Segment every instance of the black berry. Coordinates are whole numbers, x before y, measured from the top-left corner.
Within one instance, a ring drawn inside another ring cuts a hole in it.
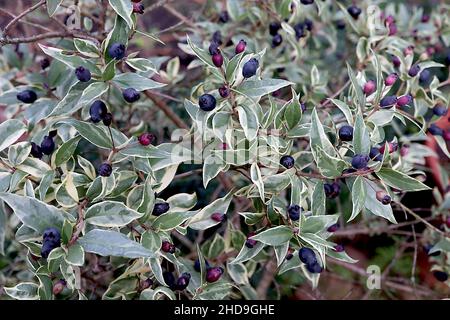
[[[213,55],[218,53],[219,51],[219,47],[220,45],[216,42],[212,41],[214,42],[211,42],[209,48],[208,48],[210,55]]]
[[[300,2],[305,5],[309,5],[314,3],[314,0],[301,0]]]
[[[391,203],[392,201],[391,197],[385,192],[383,191],[377,191],[376,194],[376,199],[382,203],[383,205],[387,205]]]
[[[33,142],[31,142],[31,152],[30,152],[33,157],[41,159],[43,155],[43,153],[40,147],[40,146]]]
[[[257,70],[259,67],[259,62],[257,59],[253,58],[252,58],[244,64],[242,72],[242,74],[244,78],[249,78],[255,75]]]
[[[203,94],[199,99],[199,107],[204,111],[209,111],[213,110],[216,106],[216,100],[214,96],[210,94]]]
[[[97,100],[93,102],[90,108],[89,112],[91,119],[92,122],[97,123],[101,121],[107,113],[107,108],[104,102],[100,100]]]
[[[369,160],[369,156],[365,155],[357,155],[353,156],[351,164],[352,164],[352,167],[358,170],[366,168]]]
[[[279,44],[280,46],[283,40],[282,36],[279,34],[275,34],[277,35],[273,36],[272,41],[272,47],[274,47],[274,48],[279,46]]]
[[[170,207],[169,203],[165,202],[160,202],[162,203],[156,203],[154,206],[152,213],[153,215],[158,216],[167,212],[170,208]]]
[[[24,103],[30,104],[37,100],[37,94],[32,90],[24,90],[20,92],[16,95],[16,96],[18,100]]]
[[[182,290],[186,289],[189,284],[191,276],[189,273],[185,272],[186,273],[182,273],[180,277],[177,279],[176,284],[176,289],[178,290]]]
[[[290,205],[287,210],[288,212],[288,214],[291,220],[296,221],[298,221],[300,217],[301,211],[302,213],[302,208],[298,205]]]
[[[75,74],[77,78],[80,82],[87,82],[91,80],[91,75],[90,71],[82,66],[80,66],[75,69]]]
[[[309,248],[304,247],[299,250],[299,257],[302,262],[306,264],[312,264],[317,263],[317,259],[315,254],[313,250]]]
[[[417,64],[414,65],[409,69],[408,74],[410,77],[414,77],[418,74],[420,70],[420,66]]]
[[[133,103],[139,100],[140,98],[140,93],[136,90],[133,88],[128,88],[123,91],[123,97],[125,100],[126,101],[130,103]]]
[[[43,154],[49,155],[52,154],[55,148],[55,144],[52,137],[50,136],[44,136],[44,137],[41,143],[40,148]]]
[[[280,162],[281,165],[288,169],[292,168],[294,166],[295,162],[293,157],[289,155],[285,155],[281,157]]]
[[[352,141],[353,139],[353,127],[349,125],[343,125],[339,130],[339,138],[343,141]]]
[[[303,23],[299,23],[295,25],[294,26],[294,32],[295,30],[296,39],[299,40],[301,38],[306,36],[305,29],[305,24]]]
[[[306,264],[306,266],[307,270],[311,273],[320,273],[324,270],[323,269],[318,262],[317,262],[310,264]]]
[[[48,58],[44,58],[40,61],[40,65],[42,69],[43,70],[49,67],[50,66],[50,62]]]
[[[109,56],[114,59],[119,60],[120,60],[125,57],[126,48],[124,44],[120,43],[114,43],[109,47],[108,52]]]
[[[325,194],[327,197],[332,199],[337,197],[339,195],[340,191],[340,187],[339,183],[335,182],[331,183],[332,184],[326,183],[324,184],[324,188]]]
[[[166,283],[168,287],[174,290],[175,288],[175,278],[172,272],[165,271],[163,274],[163,278],[165,283]]]
[[[357,20],[362,11],[361,10],[360,8],[355,5],[352,5],[347,8],[347,12],[351,15],[353,19]]]
[[[372,147],[370,150],[369,156],[372,160],[381,162],[383,159],[383,154],[380,153],[379,148],[375,147]]]
[[[112,166],[108,163],[102,163],[98,169],[98,174],[101,176],[105,177],[109,177],[111,175],[112,171]]]
[[[199,259],[196,259],[194,263],[194,270],[198,272],[201,272],[201,268]],[[205,258],[204,262],[205,260],[205,266],[207,270],[210,266],[207,260]]]
[[[448,280],[448,274],[445,272],[436,270],[436,271],[433,272],[434,277],[439,281],[442,282],[444,282]]]
[[[270,35],[275,36],[278,32],[281,27],[281,24],[278,22],[271,22],[269,25],[269,31]]]
[[[219,21],[222,23],[227,23],[229,20],[229,16],[228,11],[222,11],[219,16]]]

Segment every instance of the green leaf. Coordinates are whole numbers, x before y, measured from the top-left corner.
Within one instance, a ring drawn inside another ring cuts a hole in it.
[[[133,58],[131,59],[127,59],[126,62],[129,66],[138,71],[145,72],[152,71],[156,73],[158,71],[157,70],[154,65],[150,60],[142,58]]]
[[[356,94],[355,98],[356,102],[356,105],[362,110],[364,109],[365,105],[365,96],[362,90],[361,86],[359,86],[354,73],[349,64],[347,62],[347,66],[348,72],[351,82]]]
[[[241,93],[249,97],[258,98],[264,95],[269,94],[277,90],[287,86],[292,85],[292,82],[280,79],[266,79],[264,80],[246,80],[236,89]]]
[[[252,163],[250,170],[250,175],[253,183],[257,186],[260,196],[260,197],[264,202],[265,197],[264,196],[264,185],[258,163],[254,162],[255,163]]]
[[[5,253],[4,248],[5,250],[5,240],[7,223],[7,219],[5,210],[5,206],[3,201],[1,201],[0,204],[0,255],[4,255]]]
[[[186,212],[168,212],[157,217],[152,224],[153,228],[160,231],[164,231],[171,230],[177,227],[196,214],[197,212],[188,211]]]
[[[162,244],[162,240],[157,232],[151,230],[147,230],[142,234],[141,239],[141,244],[146,248],[152,251],[152,252],[156,252],[160,250]]]
[[[364,207],[365,202],[366,198],[366,188],[362,177],[358,176],[353,183],[351,190],[352,190],[351,195],[352,193],[352,212],[351,217],[347,220],[349,221],[353,220],[361,211]]]
[[[348,123],[351,125],[353,124],[353,118],[352,113],[348,105],[345,103],[339,100],[335,99],[330,99],[342,112],[344,115]]]
[[[6,294],[12,298],[19,300],[38,300],[39,298],[37,291],[39,286],[37,284],[29,282],[24,282],[20,283],[14,287],[5,287],[4,290]]]
[[[23,122],[16,119],[10,119],[5,121],[0,124],[0,151],[2,151],[8,147],[12,144],[24,134],[27,130],[26,126]]]
[[[308,233],[318,233],[322,232],[328,227],[331,225],[335,224],[338,220],[340,215],[339,214],[336,214],[332,215],[315,215],[306,217],[304,222],[302,223],[301,228],[301,232]]]
[[[215,69],[217,69],[212,62],[211,56],[204,50],[200,48],[193,43],[188,35],[187,36],[187,42],[189,46],[192,50],[195,55],[205,64]]]
[[[195,230],[204,230],[216,225],[221,222],[215,221],[211,219],[211,215],[216,212],[223,213],[221,214],[226,214],[228,210],[229,205],[231,201],[233,193],[229,192],[225,197],[217,199],[202,209],[194,216],[191,219],[188,226]]]
[[[427,190],[432,189],[421,182],[405,174],[390,168],[383,168],[377,172],[378,177],[385,183],[390,186],[397,189],[404,191],[414,191]]]
[[[19,165],[25,161],[29,154],[31,150],[31,144],[28,142],[20,142],[10,146],[8,152],[8,159],[11,164],[15,167]]]
[[[115,76],[112,81],[116,84],[122,89],[133,88],[138,91],[142,91],[159,88],[166,86],[166,84],[157,82],[155,81],[135,73],[123,73]]]
[[[66,262],[72,265],[79,266],[83,266],[84,264],[85,256],[83,248],[80,244],[76,243],[69,247],[67,254],[65,258]]]
[[[261,252],[261,250],[265,247],[265,243],[259,242],[252,248],[248,248],[244,243],[239,253],[234,260],[231,261],[232,264],[242,263],[247,261],[253,258]]]
[[[127,0],[109,0],[109,3],[116,13],[123,18],[126,22],[129,28],[132,29],[133,27],[133,21],[131,17],[133,10],[133,6],[131,1]]]
[[[318,146],[322,148],[324,152],[331,156],[336,156],[336,152],[333,146],[325,133],[324,129],[320,120],[318,116],[316,108],[314,108],[311,115],[311,119],[310,142],[310,146]]]
[[[118,232],[98,229],[95,229],[90,231],[83,237],[78,240],[78,242],[84,249],[87,252],[98,254],[102,256],[114,256],[130,258],[151,257],[156,256],[153,252],[147,249],[137,242],[131,240],[123,234]]]
[[[220,172],[225,171],[227,171],[228,165],[224,162],[219,159],[219,158],[212,154],[207,157],[204,161],[202,174],[203,178],[203,185],[205,189],[210,181],[217,176]]]
[[[251,238],[267,245],[278,246],[283,244],[291,239],[293,235],[293,232],[291,228],[287,226],[279,226],[272,228],[268,229],[252,237]]]
[[[248,106],[238,106],[236,109],[238,113],[239,117],[239,121],[244,131],[245,135],[249,141],[251,141],[255,139],[257,135],[259,126],[258,118],[255,111],[250,107]]]
[[[57,60],[65,64],[71,68],[74,69],[80,66],[82,66],[88,69],[95,74],[100,74],[99,68],[92,62],[79,56],[74,54],[70,55],[65,53],[65,51],[61,49],[48,46],[42,44],[38,44],[41,49],[42,49],[44,53]]]
[[[197,295],[197,299],[202,300],[222,300],[226,298],[227,296],[231,294],[232,285],[230,283],[222,282],[214,282],[216,283],[209,284],[205,287],[203,289],[201,293]]]
[[[75,38],[74,40],[74,44],[77,50],[85,56],[93,58],[97,58],[100,57],[99,49],[98,48],[96,44],[92,41],[85,39]]]
[[[64,220],[68,215],[63,211],[53,206],[49,205],[34,198],[6,193],[0,193],[0,198],[10,206],[16,215],[24,225],[42,234],[44,230],[51,227],[61,230]]]
[[[372,190],[372,192],[368,192],[366,197],[364,206],[368,210],[373,214],[384,218],[388,220],[393,223],[397,223],[393,214],[392,207],[389,205],[384,205],[376,199],[376,193],[379,189],[376,184],[372,182],[365,178],[364,179],[365,190]]]
[[[328,178],[335,178],[340,176],[345,168],[347,167],[347,163],[343,160],[339,158],[331,156],[324,152],[324,150],[318,146],[312,145],[312,149],[314,158],[316,163],[319,170],[322,175]]]
[[[322,181],[320,181],[315,185],[312,197],[312,214],[315,215],[325,215],[326,211],[326,198],[324,190],[324,185]]]
[[[68,161],[72,156],[81,138],[82,137],[78,136],[67,141],[59,147],[55,153],[55,166],[58,167],[62,164]]]
[[[142,214],[125,206],[123,203],[114,201],[105,201],[96,204],[92,206],[87,210],[85,215],[86,219],[86,222],[95,225],[105,227],[119,227],[124,226],[128,224],[134,220],[140,218]]]
[[[112,43],[119,43],[124,44],[126,47],[128,43],[128,37],[130,30],[125,20],[118,15],[116,17],[113,28],[105,40],[103,48],[106,62],[108,63],[113,59],[109,56],[108,49]]]
[[[369,132],[366,127],[361,113],[359,112],[358,112],[355,123],[353,137],[353,145],[355,153],[355,154],[359,154],[368,155],[370,150],[371,144],[369,134]]]

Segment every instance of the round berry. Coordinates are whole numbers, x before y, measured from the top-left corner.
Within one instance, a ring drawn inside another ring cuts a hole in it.
[[[213,95],[209,94],[203,94],[203,95],[199,97],[199,106],[201,110],[205,111],[209,111],[213,110],[216,106],[216,99]]]
[[[24,103],[30,104],[37,100],[37,94],[32,90],[24,90],[20,92],[16,95],[16,96],[18,100]]]
[[[112,171],[112,166],[108,163],[102,163],[98,169],[98,174],[103,177],[109,177],[111,175]]]
[[[167,212],[168,210],[169,212],[170,207],[169,203],[165,202],[160,202],[162,203],[156,203],[154,206],[152,213],[153,215],[158,216]]]
[[[194,270],[198,272],[201,272],[201,268],[199,259],[196,259],[194,263]],[[204,260],[206,269],[208,269],[210,266],[207,260],[206,259]]]
[[[108,52],[109,56],[114,59],[119,60],[123,59],[125,55],[126,49],[125,45],[121,43],[114,43],[109,47]]]
[[[140,290],[144,290],[150,288],[153,284],[153,280],[150,278],[145,279],[147,280],[142,280],[139,285]]]
[[[295,161],[293,157],[289,155],[283,155],[280,160],[280,164],[286,168],[289,169],[293,167],[295,163]]]
[[[246,44],[247,46],[246,40],[245,42],[242,38],[237,45],[236,44],[235,53],[238,54],[245,51],[246,49]]]
[[[305,247],[302,247],[299,251],[299,257],[301,261],[302,262],[306,264],[312,264],[317,263],[317,259],[315,254],[313,250],[309,248]]]
[[[226,217],[223,213],[217,212],[216,212],[211,215],[211,219],[216,222],[223,222],[226,218]]]
[[[392,58],[392,62],[395,68],[399,68],[401,64],[401,60],[396,56],[393,56]]]
[[[413,99],[413,97],[409,94],[408,94],[397,98],[397,103],[395,104],[399,107],[403,107],[412,103]]]
[[[353,19],[357,20],[362,11],[360,8],[355,5],[352,5],[347,8],[347,12],[350,14]]]
[[[346,26],[345,21],[341,19],[339,20],[337,20],[336,23],[336,28],[339,30],[344,30]]]
[[[111,113],[106,113],[106,114],[103,119],[103,124],[106,126],[110,126],[112,124],[113,118],[113,117]]]
[[[41,159],[43,155],[43,153],[40,147],[40,146],[33,142],[31,142],[31,152],[30,152],[32,156],[36,158]]]
[[[304,24],[306,28],[308,31],[312,31],[313,27],[313,21],[309,19],[306,18],[304,21]]]
[[[369,95],[375,92],[376,88],[376,84],[375,81],[371,80],[369,80],[364,84],[363,91],[365,95]]]
[[[142,14],[144,13],[144,6],[140,3],[133,3],[133,13]]]
[[[427,68],[420,73],[419,80],[419,84],[423,86],[425,86],[429,84],[431,76],[431,73]]]
[[[386,96],[380,100],[380,107],[383,108],[390,108],[394,106],[397,102],[397,97],[394,95],[390,95],[392,96]]]
[[[257,59],[253,58],[252,58],[244,64],[242,71],[242,74],[244,78],[249,78],[255,75],[257,70],[259,67],[259,62]]]
[[[80,82],[87,82],[91,80],[91,75],[90,71],[82,66],[80,66],[75,69],[75,74],[77,78]]]
[[[57,243],[60,243],[61,237],[59,230],[55,228],[49,228],[45,229],[42,236],[44,241],[49,241]]]
[[[163,241],[161,246],[161,250],[164,252],[174,254],[176,250],[175,245],[168,241]]]
[[[386,78],[384,82],[386,86],[391,86],[397,81],[398,77],[397,73],[392,73],[390,74],[386,77]]]
[[[129,103],[133,103],[139,100],[140,98],[140,93],[136,90],[133,88],[127,88],[122,92],[124,100],[128,102]]]
[[[351,164],[352,164],[352,167],[358,170],[365,169],[367,166],[369,160],[369,156],[360,154],[358,155],[353,156]]]
[[[224,59],[221,53],[219,51],[212,56],[212,61],[215,66],[219,68],[223,65]]]
[[[383,159],[383,154],[381,154],[379,148],[375,147],[372,147],[370,150],[369,156],[372,160],[381,162]]]
[[[40,148],[43,154],[49,155],[52,154],[55,148],[55,144],[52,137],[50,136],[44,136],[44,137],[41,143]]]
[[[335,198],[339,195],[340,191],[340,187],[339,183],[335,182],[331,183],[332,184],[326,183],[324,185],[324,190],[326,197],[331,198],[331,199]]]
[[[343,125],[339,130],[339,138],[343,141],[352,141],[353,137],[353,127],[349,125]]]
[[[306,264],[306,266],[307,270],[311,273],[320,273],[324,270],[323,269],[317,261],[316,263],[308,264]]]
[[[411,67],[408,72],[408,74],[410,77],[414,77],[418,74],[420,70],[420,66],[417,64],[416,64],[412,66]]]
[[[448,108],[444,105],[440,103],[437,103],[433,108],[433,114],[439,117],[445,116],[447,114],[448,110]]]
[[[302,213],[302,208],[298,205],[290,205],[287,210],[288,212],[288,214],[291,220],[296,221],[298,221],[300,217],[301,211]]]
[[[218,89],[219,93],[219,94],[222,98],[226,98],[228,97],[230,93],[230,89],[226,86],[225,85],[223,86]]]
[[[270,35],[275,36],[277,34],[281,27],[281,24],[278,22],[271,22],[269,25],[269,31]]]
[[[163,277],[164,281],[169,288],[174,289],[175,289],[175,281],[176,281],[174,276],[172,272],[165,271],[164,273],[163,271]]]
[[[144,146],[148,146],[149,145],[155,140],[155,136],[153,134],[149,133],[142,133],[138,138],[139,143]]]
[[[229,16],[228,11],[222,11],[219,16],[219,21],[222,23],[227,23],[229,20]]]
[[[279,34],[275,34],[277,35],[273,36],[272,41],[272,47],[274,48],[280,46],[283,40],[282,36]]]
[[[182,273],[180,277],[177,279],[176,284],[176,289],[178,290],[182,290],[186,289],[189,284],[191,278],[191,274],[186,272],[184,273]]]
[[[219,45],[223,44],[222,43],[222,35],[220,31],[217,31],[213,33],[211,41],[217,43]]]
[[[208,49],[211,56],[212,55],[219,53],[219,48],[220,44],[217,44],[219,43],[212,41],[214,42],[211,42]]]
[[[442,282],[444,282],[448,280],[448,274],[445,272],[436,270],[436,271],[433,272],[434,277],[439,281]]]
[[[387,205],[391,203],[392,201],[391,197],[385,192],[383,191],[377,191],[376,194],[376,199],[382,203],[383,205]]]
[[[40,65],[42,69],[43,70],[49,67],[50,66],[50,62],[48,58],[44,58],[40,61]]]
[[[92,104],[89,111],[90,117],[92,122],[96,123],[100,122],[104,118],[107,113],[107,108],[104,102],[100,100],[95,100]]]
[[[252,231],[251,233],[249,233],[247,238],[245,244],[246,247],[251,249],[252,248],[257,244],[257,241],[251,238],[251,237],[255,235]]]
[[[305,5],[309,5],[314,3],[314,0],[301,0],[300,2]]]
[[[295,25],[294,26],[294,32],[295,30],[296,39],[299,40],[301,38],[306,36],[305,29],[305,24],[303,23],[299,23]]]
[[[444,130],[436,125],[437,124],[431,124],[428,129],[428,132],[434,136],[443,136],[444,132]]]
[[[223,268],[219,267],[213,267],[208,269],[207,268],[206,277],[206,281],[210,283],[212,283],[218,281],[222,275],[224,271]]]

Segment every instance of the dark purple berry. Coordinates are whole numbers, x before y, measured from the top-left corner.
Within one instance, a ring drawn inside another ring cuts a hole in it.
[[[434,277],[439,281],[442,282],[444,282],[448,280],[448,274],[445,272],[436,270],[436,271],[433,272]]]
[[[175,289],[175,284],[176,286],[175,279],[175,278],[172,272],[165,271],[163,274],[163,277],[164,281],[167,285],[167,286],[173,290]]]
[[[223,268],[219,267],[213,267],[208,269],[207,268],[206,277],[206,281],[210,283],[212,283],[218,281],[222,275],[224,271]]]
[[[103,120],[103,124],[106,126],[110,126],[113,120],[113,117],[111,113],[107,113],[104,117]]]
[[[60,231],[58,229],[54,228],[48,228],[44,230],[43,235],[43,240],[45,241],[49,241],[57,243],[60,243],[61,239]]]
[[[280,46],[283,40],[282,36],[279,34],[275,34],[277,35],[273,36],[272,41],[272,47],[274,48]]]
[[[222,98],[226,98],[228,97],[230,93],[230,89],[226,86],[223,86],[218,89],[219,93],[219,94]]]
[[[369,156],[372,160],[381,162],[383,159],[383,154],[380,153],[379,148],[375,147],[372,147],[370,150]]]
[[[431,73],[427,68],[420,73],[419,80],[419,84],[423,86],[425,86],[429,84],[431,76]]]
[[[401,64],[401,60],[396,56],[392,56],[392,62],[395,68],[399,68]]]
[[[251,249],[252,248],[257,244],[257,241],[251,238],[251,237],[255,235],[252,231],[251,233],[249,233],[247,238],[245,244],[246,247]]]
[[[165,202],[160,202],[162,203],[156,203],[154,206],[152,213],[153,215],[158,216],[167,212],[170,208],[170,207],[169,203]]]
[[[345,21],[341,19],[339,20],[337,20],[336,23],[336,28],[339,30],[344,30],[346,26]]]
[[[196,259],[194,263],[194,270],[198,272],[201,272],[201,268],[199,259]],[[207,260],[205,258],[204,262],[205,260],[205,266],[207,270],[210,266]]]
[[[186,273],[182,273],[180,277],[177,279],[176,284],[176,289],[178,290],[182,290],[186,289],[189,284],[191,277],[190,273],[184,272]]]
[[[438,103],[433,108],[433,114],[439,117],[445,116],[447,114],[448,110],[448,109],[444,104]]]
[[[418,74],[420,70],[420,66],[417,64],[414,65],[409,69],[408,74],[410,77],[414,77]]]
[[[155,136],[153,134],[149,133],[142,133],[138,138],[139,143],[144,146],[148,146],[149,145],[155,140]]]
[[[52,137],[50,136],[44,136],[44,137],[41,143],[40,148],[43,154],[49,155],[52,154],[55,148],[55,144]]]
[[[299,257],[301,261],[302,262],[306,264],[312,264],[317,263],[317,259],[315,253],[312,249],[306,247],[302,247],[299,251]]]
[[[308,31],[312,31],[313,27],[313,21],[309,19],[306,18],[304,21],[304,24],[306,28]]]
[[[40,146],[33,142],[31,142],[31,152],[30,152],[32,156],[36,158],[41,159],[43,155],[43,153],[40,147]]]
[[[281,27],[281,24],[278,22],[271,22],[269,25],[269,31],[270,35],[275,36],[277,34]]]
[[[161,250],[164,252],[174,254],[176,250],[175,245],[168,241],[163,241],[161,246]]]
[[[283,155],[280,160],[280,164],[286,168],[289,169],[293,167],[295,163],[295,161],[293,157],[289,155]]]
[[[349,125],[343,125],[339,130],[339,138],[343,141],[352,141],[353,137],[353,127]]]
[[[224,59],[221,53],[219,51],[212,56],[212,61],[215,66],[219,68],[223,65]]]
[[[40,65],[42,69],[43,70],[49,67],[50,66],[50,62],[48,58],[44,58],[40,61]]]
[[[412,103],[413,99],[413,97],[409,94],[408,94],[397,98],[397,103],[396,103],[398,107],[403,107]]]
[[[390,95],[392,96],[385,96],[385,97],[381,99],[380,103],[380,107],[383,108],[390,108],[394,106],[397,102],[397,97],[394,95]]]
[[[358,154],[360,155],[355,155],[353,156],[351,164],[352,164],[352,167],[358,170],[365,169],[367,166],[369,160],[369,156],[368,155],[364,155]]]
[[[199,106],[201,110],[205,111],[209,111],[213,110],[216,106],[216,99],[213,95],[209,94],[203,94],[199,99]]]
[[[90,71],[82,66],[80,66],[75,69],[75,74],[77,78],[80,82],[87,82],[91,80],[91,75]]]
[[[105,163],[101,164],[98,170],[98,174],[103,177],[109,177],[111,175],[112,171],[112,166],[108,163]]]
[[[133,13],[142,14],[144,13],[144,6],[140,3],[133,3]]]
[[[302,208],[298,205],[290,205],[287,210],[288,212],[288,214],[291,220],[296,221],[298,221],[300,217],[301,211],[302,213]]]
[[[347,12],[350,14],[353,19],[357,20],[362,11],[360,8],[355,5],[352,5],[347,8]]]
[[[382,203],[383,205],[387,205],[391,203],[392,201],[391,197],[385,192],[383,191],[377,191],[376,194],[376,199]]]
[[[214,42],[211,42],[208,49],[211,56],[212,55],[219,53],[219,47],[220,45],[216,42],[212,41]]]
[[[109,47],[108,52],[109,56],[114,59],[119,60],[120,60],[125,57],[126,48],[124,44],[120,43],[114,43]]]
[[[32,90],[24,90],[20,92],[16,95],[16,96],[18,100],[24,103],[30,104],[37,100],[37,94]]]
[[[123,91],[123,99],[129,103],[133,103],[139,100],[140,98],[140,93],[136,90],[133,88],[128,88]]]
[[[215,31],[212,36],[212,37],[211,41],[217,43],[219,45],[223,44],[222,43],[222,35],[220,31]]]
[[[428,132],[433,135],[436,136],[443,136],[444,132],[444,130],[436,125],[437,124],[431,124],[428,129]]]
[[[301,38],[306,36],[305,29],[305,24],[303,23],[299,23],[295,25],[294,26],[294,32],[295,30],[296,39],[299,40]]]
[[[301,0],[300,2],[305,5],[309,5],[314,3],[314,0]]]
[[[252,58],[244,64],[242,72],[242,74],[244,78],[249,78],[255,75],[257,70],[259,67],[259,62],[257,59],[253,58]]]
[[[104,118],[107,113],[107,108],[104,102],[100,100],[95,100],[92,104],[89,111],[90,117],[92,122],[96,123],[100,122]]]
[[[339,183],[335,182],[331,183],[332,184],[326,183],[324,185],[324,190],[326,197],[330,198],[331,199],[335,198],[339,195],[340,191],[340,187]]]
[[[320,273],[324,270],[323,269],[318,262],[317,262],[310,264],[306,264],[306,266],[307,270],[311,273]]]
[[[219,16],[219,21],[222,23],[227,23],[229,20],[229,16],[228,11],[222,11]]]

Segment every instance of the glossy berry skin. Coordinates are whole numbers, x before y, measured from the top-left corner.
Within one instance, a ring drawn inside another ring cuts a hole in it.
[[[110,126],[112,124],[113,118],[113,117],[111,113],[106,113],[106,114],[103,119],[103,124],[106,126]]]
[[[75,69],[75,74],[77,78],[80,82],[87,82],[91,80],[91,75],[90,71],[82,66],[80,66]]]
[[[52,137],[50,136],[44,136],[44,137],[41,143],[40,148],[43,154],[49,155],[52,154],[55,148],[55,144]]]
[[[377,191],[376,194],[376,199],[382,203],[383,205],[387,205],[391,203],[392,201],[391,197],[385,192],[383,191]]]
[[[427,68],[420,73],[419,80],[419,84],[423,86],[424,86],[428,85],[430,81],[431,73]]]
[[[299,23],[295,25],[294,26],[294,32],[295,30],[296,39],[299,40],[301,38],[306,36],[305,29],[305,24],[303,23]]]
[[[339,130],[339,138],[343,141],[352,141],[353,137],[353,127],[349,125],[343,125]]]
[[[343,252],[344,250],[344,246],[340,244],[338,244],[334,247],[334,251],[337,252]]]
[[[121,43],[114,43],[109,47],[108,52],[109,56],[114,59],[119,60],[123,59],[125,55],[126,49],[125,45]]]
[[[229,96],[230,92],[229,88],[227,86],[223,86],[218,89],[219,95],[223,98],[227,98]]]
[[[309,5],[314,3],[314,0],[301,0],[300,2],[305,5]]]
[[[20,101],[24,103],[30,104],[36,101],[37,99],[37,94],[32,90],[23,90],[16,95],[16,98]]]
[[[61,237],[60,234],[59,230],[55,228],[49,228],[45,230],[44,229],[43,238],[43,244],[41,250],[41,256],[45,259],[46,259],[52,250],[60,246]]]
[[[41,150],[40,146],[33,142],[31,142],[31,150],[30,154],[34,157],[40,159],[42,158],[43,154],[42,150]]]
[[[302,208],[298,205],[290,205],[287,210],[288,212],[288,214],[291,220],[296,221],[298,221],[300,217],[301,211],[302,213]]]
[[[219,53],[219,48],[220,44],[217,44],[219,43],[213,41],[213,42],[210,43],[208,50],[211,56],[212,55]]]
[[[180,277],[177,279],[176,284],[176,289],[178,290],[182,290],[186,289],[189,284],[191,277],[190,273],[184,272],[186,273],[182,273]]]
[[[122,93],[124,100],[128,102],[129,103],[133,103],[139,100],[140,98],[140,93],[136,90],[133,88],[126,88]]]
[[[217,212],[216,212],[211,215],[211,219],[216,222],[223,222],[226,218],[226,217],[223,213]]]
[[[222,43],[222,35],[220,31],[217,31],[213,33],[211,41],[217,43],[219,45],[223,44]]]
[[[283,40],[282,36],[279,34],[275,34],[277,35],[273,36],[272,41],[272,47],[274,48],[280,46]]]
[[[208,269],[207,268],[206,276],[206,280],[208,283],[212,283],[218,281],[222,275],[224,271],[223,268],[219,267],[213,267]]]
[[[448,110],[448,109],[445,105],[438,103],[440,104],[436,104],[433,108],[433,114],[439,117],[445,116],[447,114]]]
[[[288,253],[286,256],[286,260],[291,260],[293,258],[293,254],[292,253]]]
[[[149,133],[143,133],[138,137],[138,141],[141,145],[146,146],[150,145],[155,139],[155,136],[153,134]]]
[[[375,81],[371,80],[368,80],[364,85],[363,90],[364,94],[368,96],[369,95],[375,92],[376,88],[376,84]]]
[[[48,58],[45,58],[41,60],[40,63],[41,69],[44,70],[50,66],[50,62]]]
[[[370,150],[369,156],[372,160],[381,162],[383,159],[383,154],[381,153],[380,152],[379,148],[375,147],[372,147]]]
[[[411,95],[409,94],[408,94],[397,98],[397,103],[395,104],[399,107],[403,107],[412,103],[413,99]]]
[[[174,276],[172,272],[165,271],[163,274],[163,278],[165,283],[166,283],[168,287],[174,290],[175,288],[175,281],[176,281]]]
[[[383,108],[390,108],[394,106],[397,102],[397,97],[393,95],[389,96],[386,96],[380,100],[380,107]]]
[[[112,171],[112,166],[108,163],[102,163],[98,169],[98,174],[103,177],[109,177],[111,175]]]
[[[306,264],[306,268],[309,272],[314,274],[319,273],[320,273],[324,270],[323,269],[317,261],[316,263],[308,264]]]
[[[201,268],[199,259],[196,259],[194,263],[194,270],[198,272],[201,272]],[[205,266],[207,270],[210,266],[207,260],[205,258]]]
[[[259,62],[257,59],[253,58],[252,58],[244,64],[242,72],[243,77],[245,78],[249,78],[255,75],[259,66]]]
[[[101,121],[103,119],[107,112],[107,108],[104,102],[100,100],[97,100],[92,103],[92,104],[89,111],[90,117],[92,122],[97,123]]]
[[[433,272],[433,274],[436,279],[437,280],[441,282],[444,282],[448,280],[448,274],[445,272],[436,270],[436,271]]]
[[[242,38],[236,46],[235,49],[235,53],[238,54],[245,51],[246,49],[246,44],[247,46],[246,40],[245,42]]]
[[[246,247],[251,249],[252,248],[257,244],[257,241],[251,238],[251,237],[255,235],[254,233],[249,233],[246,241],[245,244]]]
[[[133,3],[133,13],[142,14],[144,13],[144,6],[142,4],[138,3]]]
[[[436,136],[442,136],[444,133],[443,129],[439,127],[435,124],[431,124],[429,128],[428,127],[428,132],[433,135]]]
[[[222,11],[219,16],[219,21],[222,23],[227,23],[229,20],[229,16],[228,11]]]
[[[199,97],[199,106],[201,110],[205,111],[209,111],[213,110],[216,106],[216,99],[213,95],[209,94],[203,94],[203,95]]]
[[[277,22],[271,22],[269,25],[269,31],[270,35],[275,36],[277,34],[281,27],[281,24]]]
[[[158,216],[167,212],[168,210],[169,212],[170,207],[169,203],[165,202],[160,202],[162,203],[156,203],[154,206],[152,213],[153,215]]]
[[[280,164],[286,168],[289,169],[293,167],[295,163],[295,161],[293,157],[289,155],[283,155],[280,160]]]
[[[315,254],[313,250],[309,248],[305,247],[302,247],[299,251],[299,257],[301,261],[302,262],[306,264],[312,264],[317,263],[317,259]]]
[[[171,243],[168,241],[163,241],[161,246],[161,250],[164,252],[174,254],[176,250],[175,245]]]
[[[354,156],[353,156],[351,164],[352,164],[352,167],[358,170],[365,169],[367,166],[369,160],[369,156],[365,155],[356,155]]]
[[[360,8],[354,5],[352,5],[347,8],[347,12],[351,15],[354,20],[357,20],[362,11],[361,10]]]
[[[335,182],[331,183],[325,183],[324,186],[324,190],[326,197],[331,199],[335,198],[339,195],[340,191],[340,187],[339,183]]]
[[[401,60],[396,56],[393,56],[392,58],[392,62],[395,68],[399,68],[401,64]]]
[[[416,64],[412,66],[411,67],[408,72],[408,75],[411,77],[416,77],[420,70],[420,66],[417,64]]]
[[[389,74],[386,78],[384,82],[386,86],[391,86],[397,81],[398,77],[397,73],[391,73],[393,74]]]
[[[223,65],[224,59],[221,53],[219,51],[212,56],[212,61],[215,66],[219,68]]]
[[[335,224],[334,224],[328,227],[327,230],[329,232],[335,232],[339,229],[340,225],[337,223]]]

